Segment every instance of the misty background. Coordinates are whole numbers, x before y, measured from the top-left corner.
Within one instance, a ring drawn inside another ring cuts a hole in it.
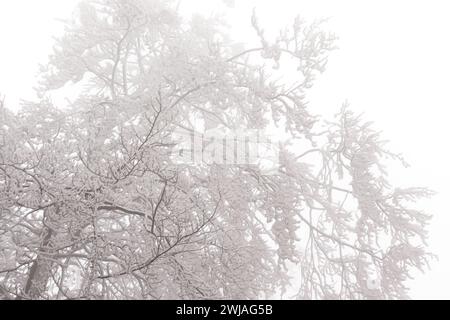
[[[235,39],[243,43],[256,40],[250,21],[253,6],[269,34],[282,28],[298,14],[309,21],[329,17],[326,28],[339,36],[339,49],[332,53],[327,70],[318,80],[309,96],[311,112],[328,116],[335,114],[347,99],[352,109],[365,114],[364,119],[375,122],[375,128],[384,132],[383,137],[390,140],[390,149],[395,152],[401,152],[411,167],[406,170],[391,167],[391,181],[401,186],[424,186],[438,192],[437,196],[418,204],[434,217],[430,225],[429,250],[440,258],[432,262],[426,274],[417,273],[410,283],[412,297],[416,299],[450,299],[450,249],[449,183],[450,179],[449,125],[450,105],[449,87],[450,67],[450,22],[448,15],[450,4],[443,0],[378,1],[344,0],[337,1],[325,0],[239,0],[182,0],[179,8],[187,15],[197,12],[209,14],[224,11]],[[74,0],[13,0],[2,0],[0,6],[0,93],[6,96],[6,107],[16,111],[21,99],[35,99],[33,88],[36,84],[36,75],[39,63],[45,63],[53,44],[53,37],[63,32],[62,24],[56,19],[69,17],[78,1]],[[55,103],[64,103],[64,97],[55,97]]]

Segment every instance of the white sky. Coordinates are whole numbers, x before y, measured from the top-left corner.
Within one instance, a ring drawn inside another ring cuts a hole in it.
[[[405,171],[395,171],[392,178],[408,186],[427,186],[439,192],[438,196],[424,203],[425,209],[434,214],[429,242],[431,251],[439,256],[439,261],[432,264],[432,269],[425,274],[418,274],[411,284],[413,298],[421,299],[450,299],[450,217],[449,213],[450,153],[448,140],[450,105],[450,19],[450,2],[443,0],[374,0],[236,0],[234,12],[229,9],[229,21],[235,35],[244,41],[251,34],[250,17],[252,9],[255,5],[262,25],[271,30],[283,27],[297,14],[309,19],[331,17],[327,27],[339,36],[339,50],[333,53],[327,71],[318,82],[311,94],[312,106],[319,113],[334,114],[345,100],[349,100],[353,109],[366,113],[366,120],[374,120],[377,128],[383,130],[394,151],[402,152],[412,167]],[[7,95],[7,105],[12,108],[17,105],[20,98],[32,99],[38,63],[44,62],[52,46],[52,36],[62,32],[61,24],[54,19],[69,17],[77,0],[1,0],[0,5],[0,93]],[[187,12],[216,10],[217,6],[210,0],[183,0],[181,8]]]

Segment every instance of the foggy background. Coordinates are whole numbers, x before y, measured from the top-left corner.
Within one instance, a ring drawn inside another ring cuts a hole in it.
[[[209,13],[226,10],[226,20],[230,25],[234,37],[243,43],[256,40],[250,21],[252,8],[256,7],[260,22],[269,34],[291,23],[297,14],[309,21],[320,18],[330,17],[325,27],[339,36],[339,50],[332,52],[327,70],[318,80],[309,97],[311,101],[310,109],[313,113],[332,116],[347,99],[353,110],[365,113],[364,120],[375,121],[375,128],[384,132],[383,137],[391,141],[389,146],[392,151],[402,153],[411,166],[408,170],[391,169],[391,182],[403,186],[425,186],[437,191],[439,195],[418,204],[434,216],[430,226],[429,250],[440,258],[430,264],[431,269],[424,274],[418,273],[410,283],[412,299],[450,299],[450,221],[449,210],[450,153],[449,149],[450,81],[450,20],[448,16],[450,5],[446,0],[398,0],[394,1],[342,0],[235,0],[182,0],[179,9],[188,14],[195,12]],[[34,99],[33,89],[39,62],[44,64],[53,44],[52,36],[63,33],[62,24],[55,19],[70,17],[77,0],[2,0],[0,4],[0,94],[6,95],[6,106],[16,110],[21,99]]]

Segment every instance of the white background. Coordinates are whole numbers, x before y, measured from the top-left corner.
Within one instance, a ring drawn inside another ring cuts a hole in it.
[[[332,53],[328,69],[311,93],[311,109],[316,113],[335,114],[345,100],[349,101],[353,109],[365,113],[366,120],[374,120],[377,128],[384,131],[384,136],[391,140],[391,150],[401,152],[412,166],[408,170],[392,172],[392,180],[406,186],[427,186],[439,193],[436,197],[421,204],[426,210],[434,215],[430,228],[430,250],[440,257],[425,274],[418,273],[410,284],[412,297],[418,299],[450,299],[450,214],[449,210],[450,156],[448,139],[449,135],[450,81],[450,3],[445,0],[380,0],[376,1],[360,0],[265,0],[234,0],[234,9],[210,0],[183,0],[180,8],[185,12],[207,12],[227,9],[227,20],[231,25],[233,34],[243,42],[252,34],[250,19],[252,8],[256,6],[261,24],[272,31],[285,26],[298,14],[308,19],[330,17],[327,27],[339,36],[339,50]],[[0,93],[6,94],[8,108],[17,108],[20,98],[32,99],[38,63],[44,63],[52,45],[52,36],[62,33],[62,25],[55,19],[69,17],[77,0],[1,0],[0,5]]]

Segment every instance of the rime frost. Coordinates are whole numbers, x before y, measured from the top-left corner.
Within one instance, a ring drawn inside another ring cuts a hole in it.
[[[187,21],[179,15],[171,1],[149,0],[99,0],[83,2],[67,26],[65,35],[57,40],[48,65],[42,67],[40,90],[42,100],[26,104],[17,115],[1,107],[0,139],[0,297],[7,299],[233,299],[269,298],[292,287],[288,269],[295,267],[300,275],[297,299],[382,299],[407,297],[405,282],[413,269],[426,266],[425,229],[429,217],[410,205],[419,198],[432,195],[427,189],[398,189],[389,184],[383,163],[388,159],[402,159],[386,150],[385,143],[370,125],[344,107],[330,123],[308,110],[306,95],[318,74],[324,71],[328,54],[334,47],[335,37],[322,31],[319,23],[307,24],[298,18],[273,41],[266,38],[255,14],[251,22],[261,47],[245,48],[229,39],[221,21],[197,16]],[[194,130],[199,118],[209,130],[220,127],[235,130],[265,130],[271,126],[282,128],[290,139],[281,145],[279,171],[269,175],[255,165],[175,164],[169,156],[175,143],[174,133],[177,129]],[[84,88],[79,97],[65,110],[53,105],[48,97],[52,91],[75,86]],[[294,65],[295,77],[280,79],[279,75]]]

